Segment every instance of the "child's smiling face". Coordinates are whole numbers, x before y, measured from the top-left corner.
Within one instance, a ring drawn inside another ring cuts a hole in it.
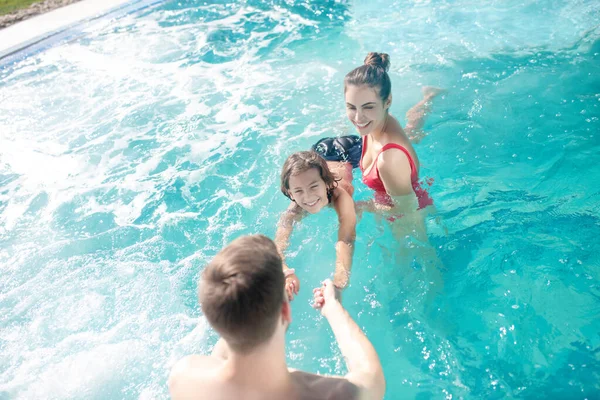
[[[313,215],[318,212],[329,203],[326,184],[322,178],[317,168],[311,168],[303,172],[290,176],[289,181],[289,195],[296,203],[300,207]]]

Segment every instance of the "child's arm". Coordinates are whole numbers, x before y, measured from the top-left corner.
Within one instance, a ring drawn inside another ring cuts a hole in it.
[[[302,213],[298,206],[293,201],[284,213],[283,211],[280,217],[277,228],[274,241],[280,256],[283,262],[284,271],[288,269],[288,268],[285,262],[285,257],[284,253],[288,246],[294,223],[300,221],[302,218]]]
[[[300,221],[303,216],[300,208],[293,202],[292,202],[286,211],[284,211],[280,217],[274,241],[278,250],[280,257],[282,258],[283,270],[286,275],[286,289],[290,300],[293,299],[293,295],[298,293],[299,287],[299,280],[293,271],[286,265],[284,253],[288,246],[294,223]],[[291,272],[285,272],[289,270]]]
[[[333,284],[338,289],[344,289],[348,284],[351,267],[354,248],[354,243],[356,235],[356,213],[353,199],[343,188],[336,188],[334,192],[334,200],[333,198],[334,207],[338,215],[339,225],[338,236],[338,240],[336,244],[336,263]]]

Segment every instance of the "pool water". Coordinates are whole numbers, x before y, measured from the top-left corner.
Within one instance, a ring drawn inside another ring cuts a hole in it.
[[[600,178],[600,8],[595,0],[492,1],[477,5],[469,1],[246,1],[167,1],[125,16],[100,19],[81,26],[82,33],[0,64],[0,399],[167,399],[166,381],[171,365],[186,354],[208,352],[217,339],[198,309],[196,293],[200,271],[221,247],[239,235],[260,232],[273,237],[279,214],[288,205],[278,188],[278,174],[285,158],[324,136],[353,133],[344,111],[342,78],[372,50],[391,54],[392,112],[404,123],[404,113],[420,99],[423,84],[447,89],[434,103],[425,127],[428,134],[416,147],[424,177],[433,178],[434,211],[427,217],[429,243],[409,237],[396,241],[388,224],[367,213],[359,222],[351,286],[344,294],[344,304],[375,345],[384,366],[388,387],[386,399],[600,399],[600,191],[597,184]],[[291,367],[326,373],[345,373],[345,366],[325,320],[310,307],[311,289],[334,270],[335,213],[328,209],[322,216],[305,219],[294,231],[287,258],[301,278],[301,293],[293,302],[293,322],[288,335],[288,360]],[[356,200],[371,198],[355,170]],[[429,281],[440,278],[440,291],[432,291]]]

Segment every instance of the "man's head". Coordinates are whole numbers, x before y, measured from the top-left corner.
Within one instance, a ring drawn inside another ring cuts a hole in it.
[[[225,339],[232,350],[241,353],[246,353],[269,340],[273,336],[278,324],[282,322],[282,307],[287,304],[284,289],[285,278],[282,269],[282,261],[272,240],[262,235],[252,235],[238,238],[222,249],[206,267],[203,272],[199,288],[199,295],[202,311],[213,328]],[[289,308],[284,309],[289,315]]]

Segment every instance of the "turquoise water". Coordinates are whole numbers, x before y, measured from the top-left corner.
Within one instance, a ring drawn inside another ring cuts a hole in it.
[[[199,312],[195,293],[200,270],[223,245],[239,235],[258,232],[273,236],[278,216],[288,203],[278,190],[278,171],[289,152],[306,149],[321,136],[353,133],[345,119],[342,82],[345,73],[360,63],[368,51],[386,51],[392,56],[393,114],[400,118],[419,99],[421,85],[437,85],[449,91],[437,100],[426,124],[427,137],[416,146],[424,175],[435,179],[431,191],[437,210],[427,218],[430,245],[394,240],[389,226],[366,214],[359,223],[352,285],[345,293],[344,304],[371,338],[381,357],[388,383],[387,399],[600,398],[599,177],[600,127],[600,8],[596,1],[493,1],[482,4],[465,1],[248,1],[242,2],[165,2],[130,15],[87,23],[81,35],[0,66],[0,399],[148,399],[167,398],[166,378],[173,363],[187,353],[206,353],[217,339]],[[311,290],[333,270],[336,225],[333,211],[326,211],[323,218],[308,218],[295,230],[287,260],[303,280],[300,295],[293,302],[294,321],[289,333],[288,359],[292,367],[327,373],[343,373],[345,367],[325,321],[309,305]],[[439,270],[444,290],[431,297],[427,281]],[[356,200],[371,196],[355,174]]]

